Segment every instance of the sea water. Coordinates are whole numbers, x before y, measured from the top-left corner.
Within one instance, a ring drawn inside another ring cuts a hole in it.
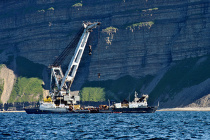
[[[142,114],[132,113],[134,114],[116,114],[112,113],[102,114],[99,113],[95,114],[26,114],[25,112],[21,113],[0,113],[0,139],[63,139],[130,139],[206,139],[210,139],[210,112],[176,111],[162,112],[158,111],[154,113]]]

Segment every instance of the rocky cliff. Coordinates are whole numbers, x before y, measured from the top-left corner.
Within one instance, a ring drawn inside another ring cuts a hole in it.
[[[166,93],[171,102],[176,102],[172,105],[164,100],[165,96],[153,97],[154,92],[156,92],[155,88],[170,68],[171,69],[180,60],[184,60],[188,58],[199,58],[197,61],[203,56],[208,56],[210,49],[209,42],[210,28],[210,2],[207,0],[131,0],[99,0],[95,1],[89,0],[82,1],[72,0],[32,0],[22,1],[11,0],[0,2],[0,33],[0,51],[1,63],[5,63],[18,74],[16,65],[12,63],[8,63],[9,61],[13,62],[19,56],[26,58],[31,61],[47,66],[53,62],[79,30],[83,21],[98,21],[102,23],[99,29],[94,29],[89,39],[89,44],[93,45],[93,54],[90,58],[86,49],[72,89],[75,90],[80,90],[83,84],[87,81],[102,81],[117,80],[128,75],[134,78],[141,79],[151,74],[155,78],[146,84],[140,84],[141,87],[134,87],[130,92],[137,90],[153,94],[152,99],[153,104],[158,100],[162,101],[163,107],[171,107],[187,105],[208,94],[209,90],[201,91],[197,91],[195,95],[201,95],[194,97],[185,103],[175,101],[184,97],[182,93],[184,88],[188,88],[198,85],[206,80],[210,77],[207,76],[197,83],[184,86],[181,90],[175,92],[181,96],[171,98],[169,89]],[[110,90],[112,94],[120,95],[120,91]],[[64,69],[70,59],[71,55],[65,62]],[[101,73],[101,78],[98,79],[97,73]],[[161,87],[169,88],[166,84]],[[203,68],[210,67],[209,64]],[[126,86],[124,82],[121,86]],[[43,81],[47,82],[46,77]]]

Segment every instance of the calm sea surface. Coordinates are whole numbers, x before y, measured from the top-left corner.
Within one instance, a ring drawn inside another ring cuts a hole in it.
[[[39,115],[33,114],[29,115],[25,113],[0,113],[0,139],[206,139],[210,139],[210,112],[193,112],[176,111],[172,112],[157,112],[149,114],[43,114]]]

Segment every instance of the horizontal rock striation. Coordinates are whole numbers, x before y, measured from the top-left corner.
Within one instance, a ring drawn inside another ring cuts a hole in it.
[[[114,80],[126,75],[134,77],[141,77],[147,75],[155,75],[161,70],[168,66],[174,61],[192,57],[204,56],[210,53],[210,2],[207,0],[189,0],[185,1],[181,0],[109,0],[86,0],[79,4],[82,1],[62,0],[33,0],[21,1],[12,0],[8,1],[0,1],[0,53],[5,58],[0,60],[1,63],[9,59],[9,56],[22,56],[36,63],[44,64],[46,66],[50,65],[64,49],[79,30],[83,21],[98,21],[102,23],[99,29],[94,29],[90,36],[88,44],[93,45],[93,55],[89,57],[86,49],[72,89],[78,90],[86,80],[91,81],[106,80],[110,79]],[[64,69],[71,59],[70,55],[64,63]],[[105,30],[109,27],[112,27],[116,30]],[[98,80],[98,73],[102,75]]]

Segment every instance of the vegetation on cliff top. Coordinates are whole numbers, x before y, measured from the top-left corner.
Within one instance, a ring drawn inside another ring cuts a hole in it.
[[[15,102],[33,102],[42,99],[43,95],[42,80],[42,73],[44,66],[39,64],[34,63],[25,58],[21,57],[17,57],[16,60],[18,74],[19,76],[16,80],[16,82],[13,88],[10,98],[8,102],[10,103]]]
[[[149,103],[153,103],[157,98],[165,95],[169,95],[170,96],[169,98],[173,98],[176,94],[185,88],[193,86],[199,84],[204,81],[210,78],[210,72],[209,74],[210,68],[210,56],[205,56],[207,57],[191,58],[179,61],[177,61],[175,65],[171,67],[160,81],[153,91],[150,94]],[[165,98],[163,101],[164,102],[168,100],[168,98]],[[203,59],[203,61],[200,60]]]

